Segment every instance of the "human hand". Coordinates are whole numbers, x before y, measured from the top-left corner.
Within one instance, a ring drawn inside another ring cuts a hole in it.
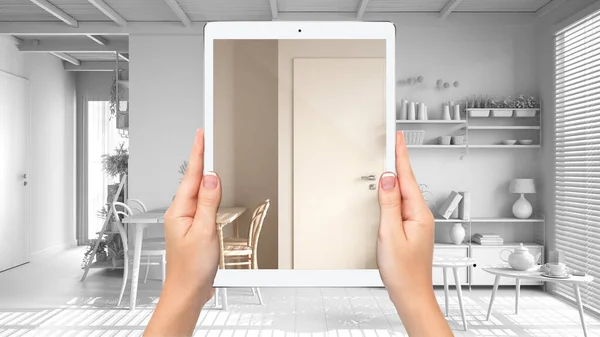
[[[167,268],[165,284],[156,310],[145,332],[145,336],[190,336],[196,324],[201,308],[215,294],[212,286],[217,271],[220,251],[217,233],[216,216],[221,197],[221,187],[219,177],[212,171],[203,176],[204,164],[204,132],[198,129],[191,152],[187,169],[173,202],[165,214],[165,229]]]
[[[382,280],[410,336],[437,336],[452,335],[435,299],[432,283],[432,267],[434,240],[434,218],[425,201],[412,171],[403,134],[399,131],[396,135],[396,168],[397,176],[390,172],[386,172],[381,176],[379,187],[380,222],[377,245],[377,261]]]

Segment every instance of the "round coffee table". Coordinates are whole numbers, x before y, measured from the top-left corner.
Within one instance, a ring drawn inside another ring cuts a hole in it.
[[[475,259],[466,257],[438,256],[433,258],[433,267],[442,268],[443,270],[445,301],[445,315],[448,316],[449,307],[448,300],[449,296],[448,277],[447,272],[449,268],[452,268],[455,282],[461,314],[465,331],[468,330],[467,322],[466,320],[463,302],[460,278],[458,272],[458,268],[468,268],[476,263]]]
[[[584,336],[587,336],[587,332],[584,318],[584,314],[579,287],[579,285],[584,285],[591,282],[595,279],[590,275],[582,276],[573,276],[564,279],[560,278],[553,278],[542,276],[542,272],[538,271],[518,271],[507,267],[505,268],[483,268],[483,270],[491,274],[495,275],[495,280],[493,289],[486,318],[488,321],[491,314],[494,301],[500,280],[503,277],[514,278],[516,281],[515,314],[518,314],[519,299],[520,293],[520,280],[523,279],[562,284],[572,285],[576,301],[584,334]]]

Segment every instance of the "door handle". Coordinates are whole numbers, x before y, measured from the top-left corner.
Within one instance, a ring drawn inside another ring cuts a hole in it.
[[[361,180],[375,181],[376,179],[377,178],[373,175],[369,175],[367,176],[361,176]]]
[[[27,179],[27,174],[23,174],[23,178],[26,179]]]

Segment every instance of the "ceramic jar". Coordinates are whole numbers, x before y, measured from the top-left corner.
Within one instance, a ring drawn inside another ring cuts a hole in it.
[[[466,235],[466,232],[464,228],[461,223],[455,223],[450,227],[449,236],[450,240],[453,244],[458,245],[462,244],[463,241]]]

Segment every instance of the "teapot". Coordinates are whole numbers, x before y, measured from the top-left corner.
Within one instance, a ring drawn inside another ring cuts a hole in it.
[[[515,248],[512,252],[507,249],[500,251],[500,259],[503,261],[508,263],[513,269],[521,271],[525,271],[534,267],[537,263],[542,253],[538,253],[535,257],[531,254],[527,248],[522,245],[524,244],[520,242],[519,247]],[[507,259],[503,259],[502,254],[506,251],[511,253]]]

